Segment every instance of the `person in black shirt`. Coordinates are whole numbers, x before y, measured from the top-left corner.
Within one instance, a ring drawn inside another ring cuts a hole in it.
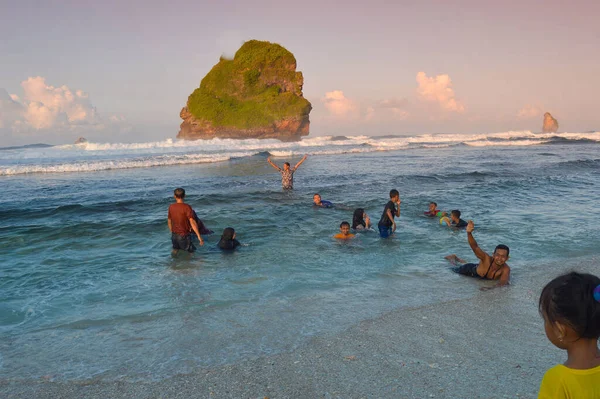
[[[217,244],[220,249],[225,250],[233,250],[241,245],[239,241],[235,239],[236,234],[234,229],[230,227],[224,228],[224,230],[220,240],[218,244]]]
[[[395,232],[396,228],[396,224],[393,217],[400,217],[400,205],[401,201],[399,197],[399,192],[395,189],[390,190],[390,200],[385,206],[384,210],[380,220],[378,224],[379,231],[382,238],[386,238]]]
[[[452,210],[450,214],[450,220],[446,219],[445,222],[449,227],[460,228],[468,227],[467,226],[467,222],[460,218],[461,214],[462,213],[458,210]]]

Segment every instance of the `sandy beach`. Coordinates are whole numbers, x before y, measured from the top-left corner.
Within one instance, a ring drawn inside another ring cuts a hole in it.
[[[537,312],[538,293],[547,278],[541,271],[530,279],[519,278],[511,287],[485,292],[478,291],[481,282],[465,278],[465,284],[471,284],[475,293],[472,298],[427,306],[393,311],[375,319],[364,321],[338,334],[316,337],[293,352],[258,358],[220,367],[200,369],[193,373],[153,382],[91,380],[63,383],[44,381],[2,381],[0,386],[3,398],[266,398],[535,398],[544,372],[553,365],[564,360],[564,354],[549,343],[544,334],[542,321]],[[549,275],[558,274],[558,265],[549,265]]]

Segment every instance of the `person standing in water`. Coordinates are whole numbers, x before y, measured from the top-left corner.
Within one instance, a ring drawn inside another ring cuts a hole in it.
[[[184,203],[185,195],[185,190],[181,188],[174,189],[174,196],[176,203],[170,205],[168,211],[168,226],[171,233],[172,249],[172,254],[176,255],[180,249],[190,252],[194,252],[195,248],[192,242],[191,230],[197,235],[200,245],[204,244],[203,240],[199,231],[197,223],[194,217],[194,212],[189,204]]]
[[[397,189],[392,189],[389,194],[390,200],[385,206],[380,220],[378,226],[381,238],[386,238],[390,236],[395,232],[396,228],[396,224],[394,218],[400,216],[400,207],[401,201],[399,197],[399,193]]]
[[[285,162],[283,169],[279,167],[271,161],[270,157],[266,160],[272,167],[276,169],[281,173],[282,177],[282,188],[288,190],[293,189],[293,174],[297,169],[306,159],[308,155],[304,155],[304,156],[292,169],[289,162]]]

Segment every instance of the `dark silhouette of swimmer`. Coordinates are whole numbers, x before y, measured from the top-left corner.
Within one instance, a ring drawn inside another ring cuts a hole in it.
[[[237,247],[241,245],[239,241],[235,239],[236,235],[235,231],[232,227],[228,227],[224,229],[224,230],[220,240],[217,245],[220,249],[225,250],[233,250],[237,248]]]

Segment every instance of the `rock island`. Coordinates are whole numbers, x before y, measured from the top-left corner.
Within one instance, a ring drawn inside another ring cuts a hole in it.
[[[180,111],[180,116],[183,120],[177,138],[190,140],[220,138],[242,139],[255,138],[273,138],[285,141],[295,141],[309,134],[309,114],[312,108],[310,102],[304,98],[302,93],[303,81],[303,74],[296,70],[296,60],[293,54],[278,44],[262,41],[252,40],[244,43],[231,60],[221,57],[219,61],[202,80],[199,87],[189,96],[186,106]]]

